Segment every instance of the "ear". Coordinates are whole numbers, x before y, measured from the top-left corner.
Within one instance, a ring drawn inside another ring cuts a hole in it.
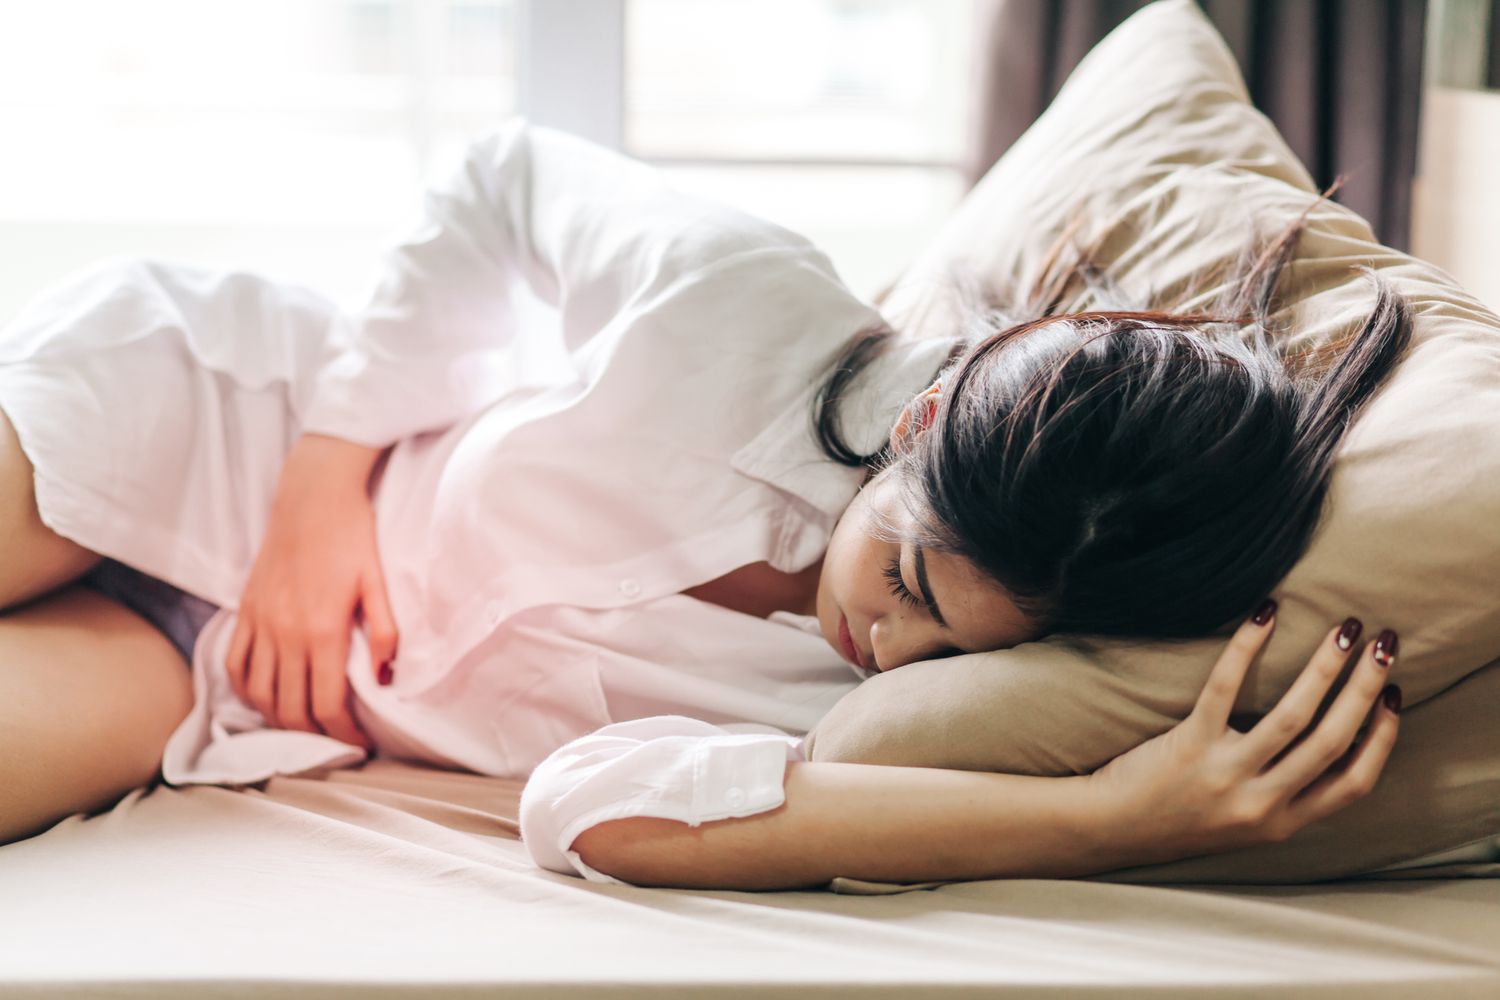
[[[941,382],[937,381],[913,398],[903,410],[893,426],[890,437],[892,449],[899,454],[904,453],[914,438],[932,424],[941,395]]]

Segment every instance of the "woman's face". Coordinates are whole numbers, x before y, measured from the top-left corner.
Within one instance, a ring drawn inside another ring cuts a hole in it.
[[[898,500],[891,475],[881,475],[863,487],[839,520],[825,554],[816,596],[816,613],[825,639],[849,659],[840,632],[844,621],[857,653],[856,663],[871,671],[887,671],[914,661],[1011,647],[1036,637],[1035,629],[999,586],[984,578],[966,559],[918,548],[910,542],[881,541],[870,532],[873,512],[880,511],[907,530],[912,520]]]

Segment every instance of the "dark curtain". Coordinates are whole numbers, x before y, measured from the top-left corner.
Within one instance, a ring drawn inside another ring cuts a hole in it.
[[[1486,86],[1491,89],[1500,89],[1500,0],[1490,0],[1489,15],[1488,67]]]
[[[1337,199],[1367,219],[1383,243],[1405,250],[1408,243],[1412,177],[1415,173],[1426,0],[1199,0],[1237,58],[1255,105],[1268,115],[1322,188],[1346,174]],[[984,75],[975,159],[969,164],[969,180],[975,182],[1046,107],[1078,62],[1095,43],[1148,0],[991,0],[981,44]]]

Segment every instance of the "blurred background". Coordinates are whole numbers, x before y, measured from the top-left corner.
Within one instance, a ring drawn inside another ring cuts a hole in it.
[[[0,0],[0,322],[47,282],[98,257],[126,252],[257,271],[314,286],[354,308],[368,292],[376,257],[415,215],[423,181],[457,155],[466,141],[512,113],[570,130],[661,166],[679,183],[803,232],[824,248],[855,292],[871,297],[909,262],[977,178],[1041,110],[1091,44],[1143,3],[1129,0],[130,0]],[[1383,239],[1438,261],[1493,305],[1500,302],[1500,201],[1493,164],[1500,162],[1500,0],[1202,0],[1240,60],[1253,95],[1324,184],[1339,172],[1352,176],[1342,200],[1369,217]]]
[[[6,11],[0,39],[0,316],[48,279],[105,253],[143,253],[259,270],[313,285],[346,302],[364,295],[378,251],[415,212],[424,178],[459,154],[466,140],[515,113],[569,129],[662,165],[683,186],[705,192],[807,233],[833,254],[850,286],[869,294],[931,234],[966,188],[959,165],[971,129],[974,7],[972,0],[136,0],[0,1]]]

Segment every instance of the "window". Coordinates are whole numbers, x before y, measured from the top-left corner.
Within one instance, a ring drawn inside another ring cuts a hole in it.
[[[871,296],[906,265],[964,192],[959,163],[969,133],[974,0],[47,0],[6,6],[0,17],[0,185],[0,322],[45,284],[106,254],[148,254],[215,267],[246,268],[311,285],[352,306],[368,294],[376,259],[418,208],[424,177],[471,138],[517,110],[543,123],[598,130],[591,137],[661,166],[681,185],[802,231],[827,251],[855,292]],[[548,121],[571,107],[586,112],[575,120]]]
[[[830,254],[847,283],[859,294],[872,295],[899,273],[942,222],[967,188],[960,168],[971,129],[974,53],[969,42],[977,22],[974,0],[626,0],[624,139],[626,151],[661,165],[684,187],[720,198],[806,234]]]
[[[311,284],[346,299],[365,295],[381,245],[414,210],[429,163],[515,109],[515,0],[48,0],[9,8],[0,24],[0,131],[7,139],[0,178],[0,321],[47,281],[103,255],[148,253],[214,266],[246,267]]]
[[[1500,228],[1500,191],[1494,183],[1495,164],[1500,155],[1500,6],[1486,0],[1445,0],[1430,6],[1426,28],[1425,80],[1421,111],[1417,177],[1413,180],[1411,234],[1412,253],[1447,270],[1469,291],[1493,309],[1500,309],[1500,249],[1496,248],[1495,232]]]

